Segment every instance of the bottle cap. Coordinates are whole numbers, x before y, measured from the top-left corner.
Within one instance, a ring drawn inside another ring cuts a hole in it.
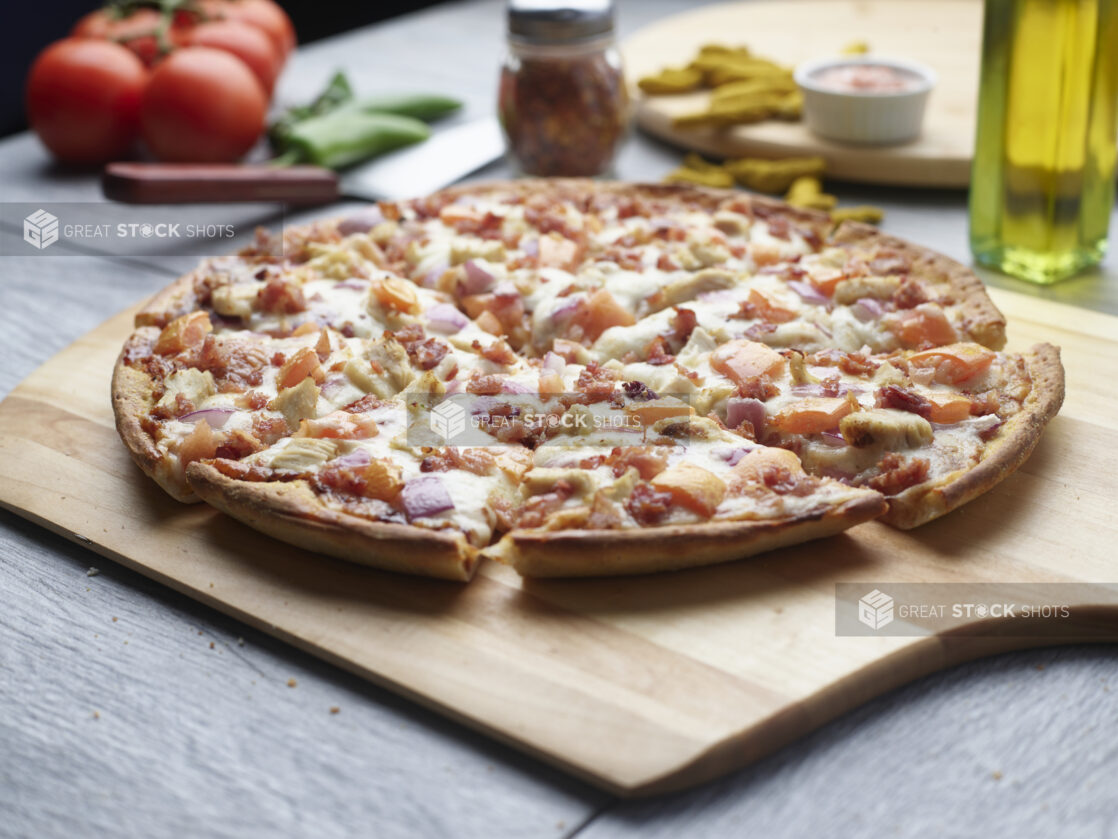
[[[567,0],[561,3],[550,0],[508,0],[508,30],[511,38],[534,44],[561,44],[581,42],[611,34],[614,28],[614,10],[612,0]]]

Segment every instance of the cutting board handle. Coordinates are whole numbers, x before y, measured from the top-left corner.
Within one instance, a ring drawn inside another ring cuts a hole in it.
[[[212,164],[186,164],[115,162],[105,166],[102,181],[104,196],[115,201],[133,204],[158,204],[280,202],[294,204],[325,204],[339,199],[338,175],[329,169],[313,166],[278,167],[266,165]]]

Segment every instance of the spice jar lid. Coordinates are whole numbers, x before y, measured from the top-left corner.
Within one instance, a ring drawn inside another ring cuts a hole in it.
[[[558,44],[579,42],[611,34],[614,27],[614,10],[612,0],[567,0],[563,3],[552,0],[508,0],[508,30],[511,38],[535,44]]]

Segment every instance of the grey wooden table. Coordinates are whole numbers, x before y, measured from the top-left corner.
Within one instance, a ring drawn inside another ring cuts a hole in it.
[[[0,837],[340,836],[413,837],[814,836],[954,837],[992,835],[1118,839],[1118,657],[1113,647],[1071,648],[1006,655],[953,668],[873,701],[742,772],[683,794],[643,801],[619,801],[290,648],[12,515],[0,512]],[[347,67],[360,89],[427,88],[458,94],[479,114],[491,109],[501,24],[498,2],[449,5],[301,49],[280,85],[280,101],[308,99],[335,67]],[[5,394],[49,356],[115,312],[154,291],[195,261],[178,255],[122,258],[59,244],[48,256],[0,258],[0,394]],[[837,187],[841,199],[884,205],[887,229],[966,260],[965,197],[960,193]],[[96,180],[53,168],[31,136],[0,142],[0,188],[4,202],[96,201]],[[1118,314],[1118,267],[1112,258],[1100,270],[1043,294]],[[678,152],[636,137],[620,159],[618,175],[630,179],[657,179],[677,162]],[[681,0],[630,1],[620,6],[623,31],[689,5]],[[482,175],[507,174],[501,163]]]

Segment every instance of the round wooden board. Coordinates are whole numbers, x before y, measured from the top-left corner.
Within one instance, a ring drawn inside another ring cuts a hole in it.
[[[757,54],[791,66],[806,60],[839,54],[850,41],[866,41],[874,54],[915,60],[931,66],[940,78],[928,105],[922,137],[912,143],[888,147],[855,146],[831,142],[811,133],[803,123],[767,122],[721,130],[711,129],[676,130],[670,123],[674,116],[703,109],[709,93],[648,97],[637,92],[637,121],[644,130],[670,143],[716,157],[754,156],[771,157],[810,154],[825,156],[829,176],[860,182],[928,187],[967,187],[974,140],[980,53],[982,5],[978,0],[766,0],[715,5],[667,18],[638,31],[622,45],[627,72],[632,81],[667,66],[684,66],[702,44],[746,45]]]

